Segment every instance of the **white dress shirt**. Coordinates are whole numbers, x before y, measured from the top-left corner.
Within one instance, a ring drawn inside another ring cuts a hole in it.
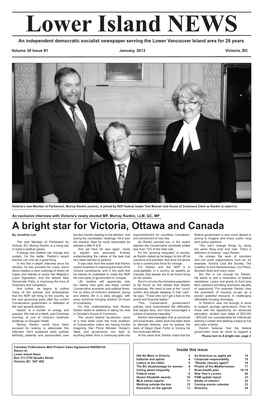
[[[79,108],[78,104],[77,104],[73,106],[75,106],[75,112],[80,120],[81,120],[86,130],[87,130],[87,124],[85,119],[80,108]],[[73,117],[71,109],[70,111],[71,106],[67,104],[60,98],[59,97],[60,101],[67,112],[72,120],[73,122]]]

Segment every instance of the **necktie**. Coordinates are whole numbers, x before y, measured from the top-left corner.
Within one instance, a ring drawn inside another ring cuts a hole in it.
[[[70,109],[72,111],[73,119],[75,126],[78,132],[82,142],[83,146],[85,145],[86,134],[86,130],[84,125],[80,119],[78,117],[75,111],[75,106],[71,106]]]
[[[119,175],[118,182],[120,194],[122,197],[125,181],[125,169],[126,165],[124,164],[120,164],[118,165],[119,169]]]

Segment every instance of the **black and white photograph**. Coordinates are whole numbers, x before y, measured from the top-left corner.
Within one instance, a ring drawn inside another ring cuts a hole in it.
[[[251,64],[243,63],[149,63],[100,63],[86,64],[14,63],[13,68],[13,202],[38,203],[92,203],[194,203],[251,202]],[[119,165],[128,159],[125,170],[123,191],[119,192]],[[80,135],[74,118],[79,114],[84,126],[84,140]]]
[[[261,298],[262,276],[262,209],[261,64],[261,13],[259,4],[222,0],[219,4],[204,0],[181,3],[165,0],[159,4],[124,3],[119,0],[57,4],[48,0],[42,4],[31,0],[15,1],[3,7],[2,41],[3,95],[1,100],[3,117],[2,192],[2,256],[3,274],[1,356],[1,386],[0,404],[9,407],[88,407],[144,407],[175,406],[218,407],[225,406],[257,407],[262,404]]]

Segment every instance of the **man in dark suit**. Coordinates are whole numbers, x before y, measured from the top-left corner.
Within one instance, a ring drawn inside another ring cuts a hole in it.
[[[37,107],[34,111],[32,117],[30,145],[32,164],[34,172],[38,196],[46,203],[53,202],[79,202],[87,169],[92,164],[93,150],[106,159],[109,155],[107,146],[99,135],[96,125],[92,106],[80,100],[81,94],[81,77],[73,68],[65,67],[56,72],[55,79],[55,85],[59,94],[55,100]]]
[[[199,84],[192,82],[180,83],[173,93],[172,100],[175,107],[182,119],[172,123],[167,127],[166,136],[161,158],[159,184],[160,202],[183,203],[236,202],[236,182],[235,165],[232,150],[231,139],[224,126],[220,120],[207,118],[201,113],[205,102],[206,96]]]
[[[112,158],[97,163],[91,166],[87,171],[86,182],[83,191],[82,198],[82,202],[135,203],[157,202],[156,180],[154,167],[150,164],[133,157],[130,155],[129,148],[131,142],[130,131],[126,125],[118,122],[112,122],[104,132],[104,138],[108,147],[109,152]]]

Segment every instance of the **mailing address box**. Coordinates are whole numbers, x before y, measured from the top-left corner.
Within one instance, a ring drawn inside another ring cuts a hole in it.
[[[129,344],[30,344],[12,344],[12,393],[14,396],[19,395],[123,395],[121,396],[129,395],[130,382],[129,371],[129,355],[130,353]]]

